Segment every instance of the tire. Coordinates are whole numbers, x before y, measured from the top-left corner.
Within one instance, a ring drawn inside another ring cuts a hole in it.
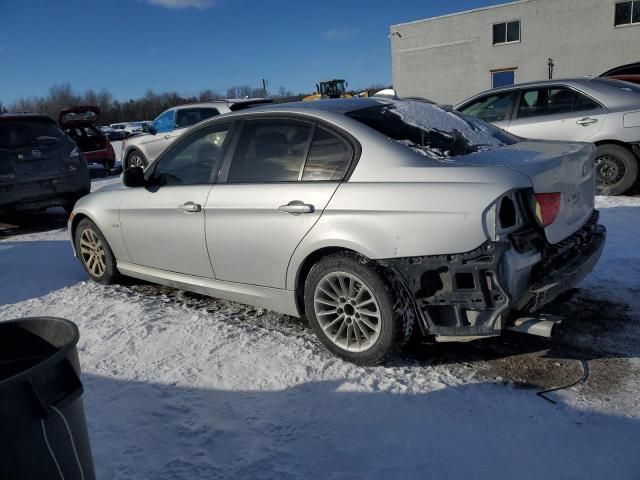
[[[143,153],[135,149],[127,154],[126,161],[126,168],[129,168],[133,166],[140,166],[145,169],[148,165],[148,162],[146,158]]]
[[[341,358],[359,365],[376,365],[400,351],[411,336],[415,323],[415,313],[408,296],[398,280],[378,265],[354,254],[345,253],[329,254],[312,267],[305,282],[304,301],[307,318],[316,335],[327,349]]]
[[[622,195],[634,185],[638,176],[638,160],[632,152],[621,146],[612,144],[604,144],[598,146],[596,152],[596,172],[597,192],[602,195]]]
[[[105,238],[97,226],[88,218],[81,220],[76,229],[74,236],[74,242],[78,258],[90,278],[96,282],[105,285],[114,283],[119,275],[116,268],[116,260]]]

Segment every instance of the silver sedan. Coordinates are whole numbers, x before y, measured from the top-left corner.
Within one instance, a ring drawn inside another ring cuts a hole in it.
[[[322,343],[335,354],[359,364],[378,363],[402,347],[414,331],[445,341],[464,341],[498,335],[506,328],[550,336],[554,322],[531,314],[565,290],[572,287],[591,271],[604,245],[605,232],[594,209],[594,149],[591,144],[523,141],[483,122],[428,103],[374,98],[330,100],[262,107],[216,117],[194,126],[144,170],[136,166],[122,172],[123,183],[81,198],[68,222],[74,252],[92,280],[108,285],[124,275],[273,310],[293,316],[306,316]]]
[[[638,163],[640,156],[640,85],[603,78],[579,78],[574,79],[533,82],[499,88],[481,93],[456,105],[456,110],[491,123],[512,133],[525,138],[569,141],[586,141],[595,143],[597,147],[596,157],[598,190],[605,195],[621,195],[633,186],[638,177]]]

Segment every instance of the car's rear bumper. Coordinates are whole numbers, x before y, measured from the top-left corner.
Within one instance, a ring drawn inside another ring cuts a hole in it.
[[[593,269],[601,256],[606,240],[606,227],[596,224],[590,236],[589,241],[585,243],[578,249],[573,257],[549,272],[530,286],[524,299],[520,299],[520,303],[525,305],[524,310],[528,312],[534,312],[550,302],[564,292],[577,286]]]
[[[115,153],[112,148],[109,148],[96,151],[82,152],[88,164],[89,163],[100,163],[111,162],[115,161]]]
[[[472,252],[438,256],[390,259],[379,261],[385,266],[392,268],[403,282],[412,297],[422,323],[422,331],[450,341],[471,339],[497,335],[516,317],[536,311],[563,293],[575,287],[594,267],[601,255],[606,239],[606,229],[598,223],[598,212],[595,211],[589,221],[579,230],[558,244],[548,244],[543,235],[532,230],[520,232],[508,240],[487,243]]]
[[[75,174],[55,177],[44,180],[7,184],[0,184],[0,214],[62,206],[66,205],[83,195],[89,193],[91,184],[87,167]]]

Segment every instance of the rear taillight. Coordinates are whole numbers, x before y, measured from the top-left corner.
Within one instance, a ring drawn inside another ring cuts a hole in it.
[[[551,225],[556,219],[560,208],[561,200],[561,193],[540,193],[535,195],[536,203],[535,207],[536,217],[539,223],[544,227]]]

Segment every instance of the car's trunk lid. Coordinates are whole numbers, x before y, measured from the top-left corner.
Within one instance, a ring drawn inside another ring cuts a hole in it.
[[[51,119],[47,117],[26,117],[7,120],[0,125],[0,183],[7,184],[17,184],[42,180],[64,175],[69,171],[65,167],[63,156],[68,155],[69,142]]]
[[[553,244],[561,241],[580,229],[593,213],[595,194],[595,173],[594,169],[595,149],[594,144],[527,140],[516,144],[455,158],[455,163],[464,163],[478,165],[496,165],[510,167],[528,176],[531,180],[534,194],[547,193],[560,193],[560,207],[555,221],[544,229],[548,241]]]
[[[49,179],[67,174],[68,170],[63,161],[62,155],[63,145],[57,144],[46,146],[30,146],[14,149],[0,149],[0,183],[20,184],[23,183]]]
[[[80,125],[92,125],[96,123],[100,117],[101,109],[97,106],[75,106],[73,107],[69,107],[62,110],[59,115],[59,125],[62,127],[68,127]]]

